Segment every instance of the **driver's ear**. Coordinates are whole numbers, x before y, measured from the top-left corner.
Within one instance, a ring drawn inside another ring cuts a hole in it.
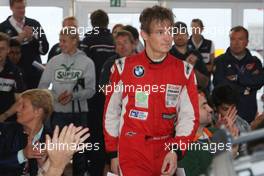
[[[140,31],[141,37],[142,37],[144,41],[148,40],[148,36],[150,35],[143,30]]]

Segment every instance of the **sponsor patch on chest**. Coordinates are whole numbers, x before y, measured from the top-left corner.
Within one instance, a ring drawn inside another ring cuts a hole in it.
[[[144,108],[148,108],[148,104],[149,94],[147,91],[136,91],[135,94],[135,106],[137,107]]]
[[[166,107],[176,107],[178,101],[182,86],[180,85],[167,84],[166,89],[165,99],[165,103]]]
[[[148,112],[141,111],[135,110],[131,109],[133,110],[130,110],[129,115],[130,118],[132,118],[140,120],[146,120],[148,115]]]
[[[134,76],[137,77],[142,77],[143,76],[145,71],[144,72],[144,67],[140,65],[136,66],[134,68]]]

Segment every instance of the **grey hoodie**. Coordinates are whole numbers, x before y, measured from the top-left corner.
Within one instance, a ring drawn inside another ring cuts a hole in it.
[[[57,112],[65,112],[63,113],[73,112],[72,101],[65,105],[60,104],[58,101],[58,96],[66,90],[73,93],[74,112],[79,112],[78,103],[78,99],[81,108],[81,112],[88,112],[88,107],[87,100],[93,96],[95,92],[95,69],[93,61],[85,55],[85,53],[77,49],[77,52],[72,55],[62,53],[56,56],[51,60],[47,64],[45,69],[43,73],[38,88],[49,88],[50,84],[52,84],[52,91],[54,98],[54,111]],[[72,91],[77,82],[77,80],[81,80],[84,86],[78,85],[78,90]]]

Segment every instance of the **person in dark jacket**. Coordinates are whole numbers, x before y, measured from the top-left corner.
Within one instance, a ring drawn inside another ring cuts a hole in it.
[[[37,144],[45,141],[44,136],[49,133],[44,127],[43,123],[46,118],[49,118],[53,110],[53,98],[48,90],[40,89],[31,89],[33,90],[28,90],[22,93],[20,98],[17,103],[17,122],[8,122],[0,124],[0,165],[1,175],[10,176],[25,175],[36,176],[37,174],[38,168],[42,166],[42,163],[45,159],[45,152],[40,150],[39,146]]]
[[[204,29],[204,25],[201,19],[193,19],[191,23],[192,30],[192,34],[188,42],[188,46],[193,49],[197,49],[201,54],[203,58],[203,60],[206,65],[209,72],[210,74],[211,72],[214,59],[214,53],[215,49],[214,44],[211,40],[205,39],[201,33],[202,33]]]
[[[10,7],[13,14],[6,19],[5,21],[0,24],[0,32],[3,32],[7,34],[11,37],[17,39],[21,44],[22,57],[21,58],[18,65],[25,72],[24,78],[27,88],[36,88],[40,79],[41,71],[34,67],[32,64],[35,61],[41,63],[40,55],[44,55],[48,52],[49,46],[46,36],[43,29],[38,21],[25,17],[25,13],[26,1],[24,0],[10,0]]]
[[[15,110],[13,105],[19,93],[23,92],[25,89],[25,87],[21,70],[8,59],[8,53],[10,50],[9,44],[10,38],[5,34],[0,32],[0,122],[7,120],[15,120],[16,116],[15,115]]]
[[[109,78],[111,73],[111,69],[115,61],[118,62],[120,61],[118,59],[123,57],[127,57],[131,55],[135,54],[136,43],[132,35],[129,31],[123,30],[119,30],[115,35],[115,43],[116,49],[115,49],[117,54],[109,58],[104,64],[102,68],[99,83],[99,85],[101,89],[98,91],[104,91],[102,90],[109,82]]]
[[[193,65],[197,79],[198,83],[198,85],[204,88],[208,86],[209,76],[210,78],[209,73],[206,68],[205,64],[201,55],[197,50],[191,48],[187,46],[188,40],[188,33],[187,26],[185,23],[181,22],[176,22],[174,25],[174,44],[170,50],[170,54],[171,54],[177,58],[185,61]]]
[[[100,77],[99,77],[101,70],[102,67],[104,63],[107,59],[115,54],[115,50],[114,41],[109,29],[108,30],[109,19],[107,13],[100,9],[93,12],[90,17],[93,30],[86,33],[85,37],[81,43],[81,47],[88,57],[92,58],[95,64],[96,70],[96,80],[97,84]]]
[[[215,59],[214,78],[213,82],[215,86],[222,84],[230,84],[234,86],[239,92],[239,101],[237,107],[238,115],[243,118],[249,123],[254,120],[257,112],[257,106],[256,95],[257,91],[263,86],[264,82],[264,74],[261,62],[257,57],[251,55],[248,49],[246,48],[248,43],[248,30],[241,26],[236,26],[231,29],[230,34],[230,46],[224,54],[219,56]]]
[[[208,91],[211,92],[213,88],[213,86],[211,80],[212,71],[213,67],[213,63],[215,58],[214,54],[215,50],[215,47],[213,41],[205,38],[204,37],[202,34],[202,33],[204,29],[204,25],[201,19],[193,19],[191,23],[192,33],[191,37],[189,39],[188,43],[188,47],[199,51],[203,58],[203,61],[206,65],[206,67],[209,73],[209,82],[207,88]]]
[[[103,135],[102,122],[104,103],[104,96],[102,92],[99,92],[99,86],[98,86],[101,70],[104,64],[111,56],[115,55],[115,48],[113,38],[108,28],[109,20],[107,13],[100,9],[93,12],[90,17],[93,30],[86,33],[85,37],[81,43],[81,47],[88,57],[92,59],[95,65],[96,77],[96,93],[92,98],[88,100],[89,108],[88,126],[92,135],[91,134],[90,140],[94,143],[100,143],[100,150],[96,151],[92,151],[87,154],[90,155],[90,164],[91,166],[90,173],[92,176],[97,175],[102,175],[105,162],[104,144]]]

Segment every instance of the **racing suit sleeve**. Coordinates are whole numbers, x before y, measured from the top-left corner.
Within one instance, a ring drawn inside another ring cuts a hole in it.
[[[112,75],[111,73],[110,80],[110,84],[105,86],[105,93],[106,97],[104,111],[104,119],[103,123],[104,129],[104,134],[106,151],[109,157],[109,158],[113,158],[117,157],[117,151],[119,132],[121,115],[122,103],[122,93],[119,88],[119,91],[115,90],[118,86],[122,86],[122,82],[120,78],[120,74],[117,68],[117,64],[114,64],[111,69]]]
[[[189,144],[193,139],[199,126],[199,110],[198,95],[196,79],[195,76],[194,71],[193,69],[187,81],[187,83],[183,88],[181,92],[179,101],[177,106],[178,118],[178,119],[175,126],[175,137],[170,140],[169,143],[171,146],[171,151],[173,151],[177,153],[178,160],[181,160],[183,158],[185,151],[188,147],[180,147],[183,146],[188,146],[188,142]]]

